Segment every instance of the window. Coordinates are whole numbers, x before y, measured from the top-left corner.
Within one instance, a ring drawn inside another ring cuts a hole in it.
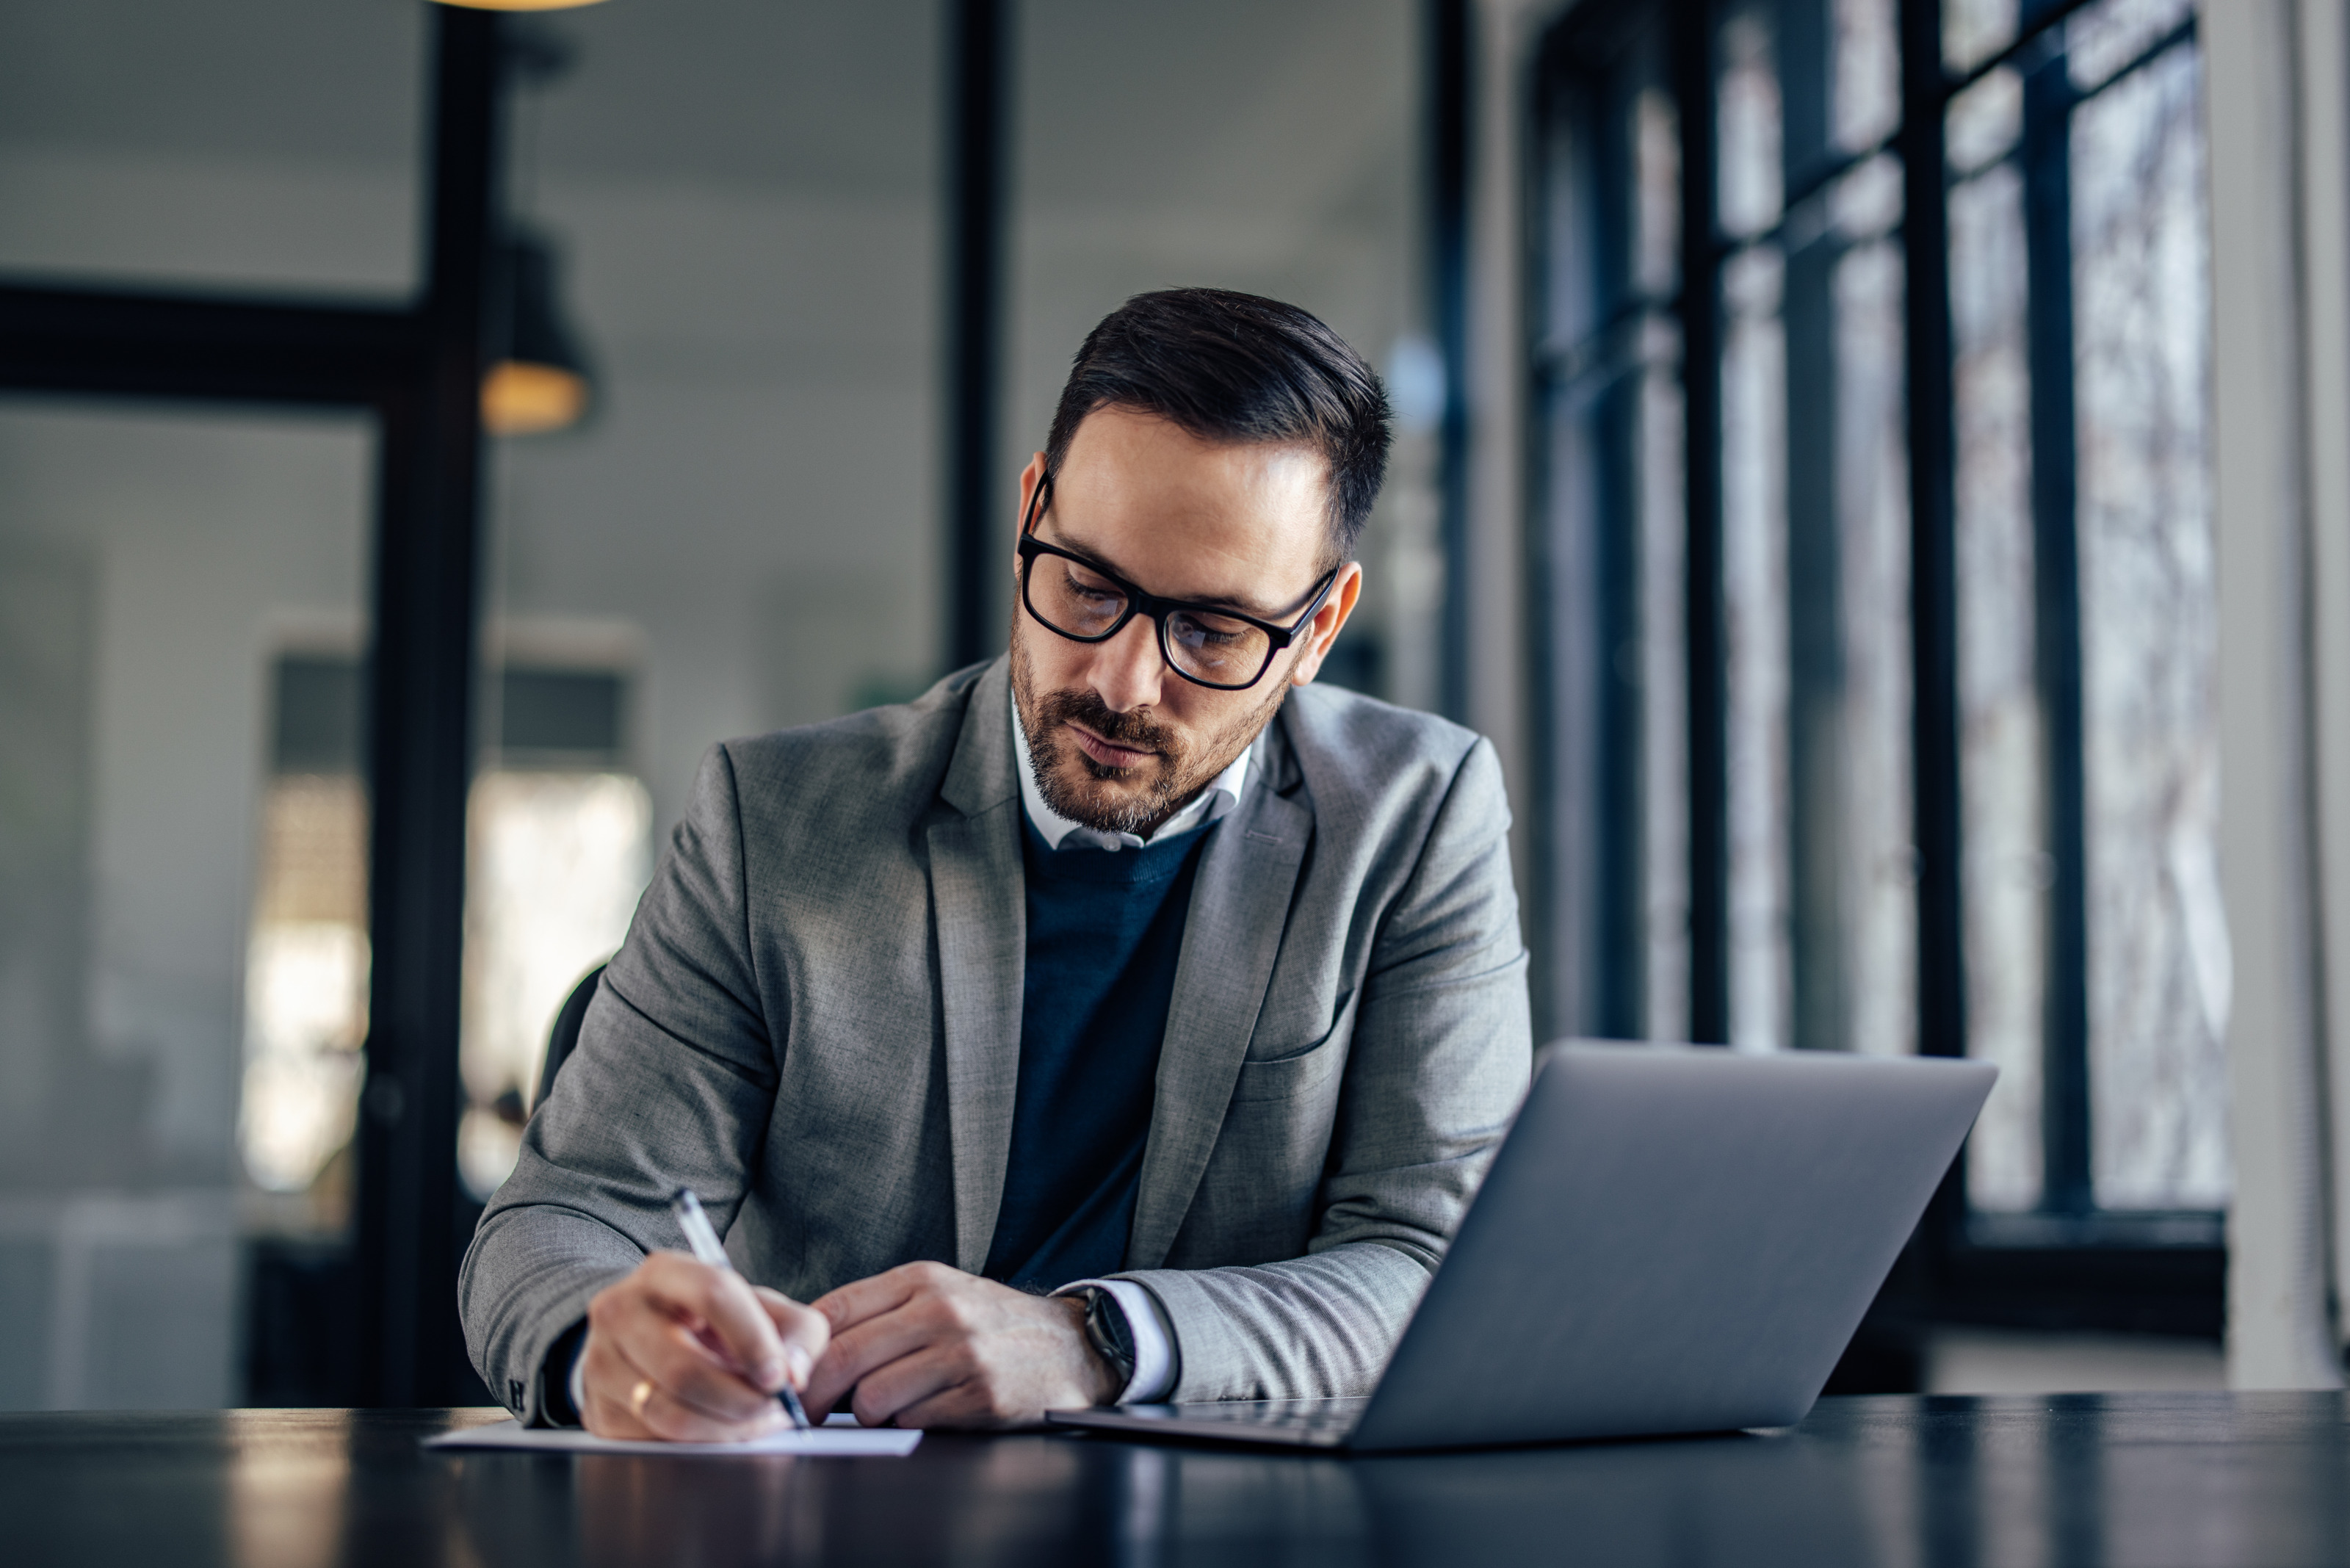
[[[1977,1054],[2003,1069],[1964,1167],[1969,1207],[1942,1238],[1961,1251],[2184,1242],[2209,1254],[2189,1316],[2216,1327],[2218,1211],[2227,1200],[2223,1059],[2230,963],[2215,872],[2214,594],[2208,480],[2209,316],[2199,56],[2191,7],[2176,0],[1721,0],[1680,8],[1585,4],[1544,40],[1537,91],[1534,590],[1540,791],[1533,897],[1537,1012],[1551,1033],[1707,1039],[1736,1046]]]
[[[304,1231],[338,1232],[348,1221],[351,1191],[347,1169],[322,1182],[331,1161],[346,1151],[355,1127],[368,1011],[369,961],[367,898],[368,809],[361,771],[362,690],[358,662],[348,652],[282,654],[274,663],[271,765],[264,798],[255,906],[246,959],[244,1089],[238,1138],[246,1174],[265,1192],[305,1195],[310,1202],[279,1223]]]
[[[618,670],[509,665],[497,683],[496,748],[484,761],[472,791],[461,1064],[469,1101],[459,1126],[459,1167],[469,1191],[484,1201],[511,1172],[537,1085],[549,1030],[564,1000],[587,971],[608,959],[620,943],[650,872],[650,799],[627,761],[624,726],[629,682]]]
[[[623,741],[629,680],[613,668],[508,663],[489,684],[486,745],[471,794],[464,991],[459,1056],[469,1099],[459,1124],[459,1169],[475,1199],[486,1199],[513,1168],[554,1015],[576,982],[618,949],[650,871],[650,799],[629,765]],[[239,1142],[248,1177],[266,1193],[299,1196],[306,1204],[276,1216],[280,1231],[336,1231],[348,1222],[351,1195],[347,1156],[357,1119],[368,1007],[367,809],[361,764],[362,670],[349,652],[291,651],[275,660],[273,741],[247,966],[245,1086]],[[629,644],[624,629],[600,640]]]

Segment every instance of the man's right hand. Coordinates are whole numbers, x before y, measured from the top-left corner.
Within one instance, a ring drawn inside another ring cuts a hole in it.
[[[786,1381],[802,1389],[830,1336],[825,1316],[772,1290],[750,1285],[739,1273],[705,1265],[684,1253],[662,1251],[650,1254],[633,1273],[601,1291],[590,1303],[581,1361],[582,1422],[590,1432],[606,1438],[686,1441],[731,1441],[764,1436],[789,1423],[774,1394]]]

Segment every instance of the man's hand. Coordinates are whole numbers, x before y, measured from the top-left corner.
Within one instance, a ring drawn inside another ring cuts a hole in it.
[[[1107,1402],[1120,1391],[1114,1373],[1086,1340],[1082,1301],[1033,1296],[935,1262],[918,1262],[844,1286],[811,1304],[830,1322],[832,1340],[806,1389],[811,1411],[828,1408],[853,1389],[852,1409],[862,1425],[910,1428],[995,1427],[1035,1422],[1048,1409],[1083,1407]]]
[[[660,1251],[591,1300],[581,1357],[582,1419],[588,1431],[602,1437],[691,1441],[736,1440],[763,1436],[789,1423],[774,1396],[786,1378],[802,1389],[831,1335],[826,1316],[772,1290],[752,1286],[737,1273],[702,1264],[686,1254]]]

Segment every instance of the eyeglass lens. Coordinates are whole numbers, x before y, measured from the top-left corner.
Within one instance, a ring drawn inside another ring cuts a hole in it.
[[[1263,630],[1236,618],[1182,609],[1166,615],[1160,641],[1167,658],[1180,671],[1206,684],[1224,686],[1246,685],[1259,675],[1272,655],[1271,639]],[[1051,628],[1081,640],[1104,637],[1127,611],[1127,595],[1117,586],[1076,562],[1057,556],[1037,556],[1026,574],[1028,600],[1032,611]]]

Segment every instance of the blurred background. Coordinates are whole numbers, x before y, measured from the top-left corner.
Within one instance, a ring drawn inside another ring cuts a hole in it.
[[[1392,474],[1363,545],[1367,596],[1325,678],[1485,730],[1507,764],[1540,1032],[1989,1058],[2003,1078],[1967,1154],[1837,1375],[1848,1390],[2196,1387],[2245,1380],[2339,1377],[2328,1185],[2322,684],[2275,685],[2276,732],[2227,729],[2225,404],[2304,432],[2330,364],[2290,322],[2232,382],[2214,314],[2267,308],[2274,257],[2307,258],[2340,161],[2341,42],[2273,125],[2253,59],[2290,73],[2309,48],[2176,0],[663,0],[495,11],[410,0],[87,0],[0,13],[0,1408],[487,1402],[455,1340],[452,1270],[480,1205],[510,1170],[556,1009],[616,945],[711,742],[901,700],[1003,643],[1017,474],[1085,331],[1135,291],[1209,283],[1303,304],[1381,366],[1399,415]],[[2324,1322],[2230,1318],[2231,1208],[2262,1202]],[[2308,481],[2241,514],[2245,560],[2320,560],[2332,429],[2288,452]],[[2214,222],[2218,160],[2310,151],[2233,272]],[[2241,1180],[2247,1071],[2269,1092],[2303,1163]],[[2235,1002],[2248,898],[2286,933],[2251,1034]],[[2270,859],[2230,848],[2230,811],[2269,821],[2309,828]]]

